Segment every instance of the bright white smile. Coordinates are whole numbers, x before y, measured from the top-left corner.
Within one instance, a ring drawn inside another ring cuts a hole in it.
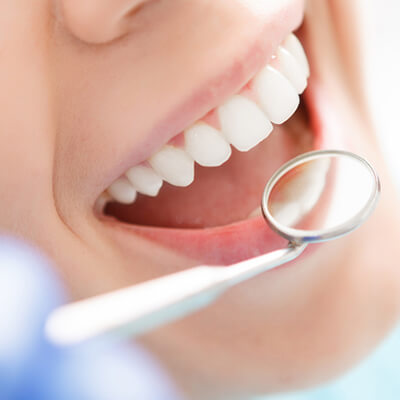
[[[306,55],[300,41],[291,33],[280,45],[271,61],[265,66],[236,94],[179,134],[153,154],[143,163],[131,167],[108,187],[107,192],[100,197],[97,207],[103,208],[107,202],[114,201],[124,204],[132,204],[136,199],[138,193],[152,197],[157,196],[164,182],[180,187],[186,187],[194,181],[195,163],[205,167],[216,167],[226,162],[232,154],[231,146],[242,152],[248,152],[268,137],[273,130],[273,124],[279,125],[288,120],[297,109],[300,103],[299,95],[305,90],[310,72]]]

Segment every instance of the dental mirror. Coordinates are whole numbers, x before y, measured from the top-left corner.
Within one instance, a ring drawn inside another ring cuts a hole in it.
[[[265,218],[272,229],[285,238],[294,243],[305,243],[327,241],[344,235],[354,230],[366,220],[375,207],[380,193],[380,185],[379,178],[370,164],[364,159],[350,152],[337,150],[325,150],[306,153],[291,160],[280,168],[271,178],[265,188],[262,200],[262,210]]]
[[[364,158],[349,152],[338,150],[322,150],[303,154],[293,159],[281,167],[269,180],[262,196],[261,207],[266,221],[274,231],[289,241],[287,247],[226,267],[214,266],[199,266],[112,292],[62,306],[51,314],[47,321],[45,329],[47,337],[54,343],[61,346],[74,345],[93,338],[123,338],[140,335],[172,321],[182,318],[210,304],[229,288],[237,284],[290,261],[299,256],[310,243],[332,240],[349,233],[361,225],[375,209],[380,193],[380,181],[372,166]]]

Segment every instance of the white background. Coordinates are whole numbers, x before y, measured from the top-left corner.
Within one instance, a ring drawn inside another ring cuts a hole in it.
[[[400,190],[400,0],[358,0],[364,5],[366,21],[371,28],[366,30],[367,40],[366,52],[367,70],[366,76],[367,80],[366,84],[370,94],[371,110],[377,126],[380,139],[388,161],[393,171],[393,174]]]

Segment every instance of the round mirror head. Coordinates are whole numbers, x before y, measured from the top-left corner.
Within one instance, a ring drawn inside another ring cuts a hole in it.
[[[374,210],[380,193],[380,184],[378,176],[370,164],[363,158],[347,151],[333,150],[321,150],[303,154],[291,160],[280,168],[270,179],[264,191],[262,202],[262,210],[265,218],[271,228],[291,242],[318,242],[333,239],[349,233],[361,225]]]

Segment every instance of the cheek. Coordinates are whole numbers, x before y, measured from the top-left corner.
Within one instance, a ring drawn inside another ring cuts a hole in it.
[[[377,235],[377,232],[390,232],[391,237],[398,237],[399,229],[392,226],[394,216],[386,210],[393,210],[393,202],[390,198],[390,194],[386,193],[374,215],[360,230],[347,237],[323,246],[319,254],[311,264],[299,265],[298,273],[294,270],[287,269],[287,280],[284,285],[275,285],[276,302],[280,307],[258,313],[265,316],[265,325],[263,330],[265,351],[255,350],[255,354],[264,354],[263,362],[270,368],[270,358],[276,361],[266,375],[274,377],[271,384],[278,385],[277,389],[314,385],[333,378],[350,368],[370,352],[397,321],[399,315],[400,295],[400,275],[394,260],[398,259],[396,241]],[[400,221],[396,215],[397,227]],[[280,381],[283,375],[286,381]],[[258,367],[263,370],[261,362]]]
[[[55,133],[54,115],[52,104],[51,67],[48,44],[49,9],[45,1],[37,5],[22,7],[7,0],[0,3],[0,45],[1,53],[0,74],[0,85],[2,89],[0,95],[0,158],[1,162],[0,177],[2,188],[0,215],[0,223],[2,228],[34,240],[43,236],[42,218],[55,218],[52,190],[52,175]]]

